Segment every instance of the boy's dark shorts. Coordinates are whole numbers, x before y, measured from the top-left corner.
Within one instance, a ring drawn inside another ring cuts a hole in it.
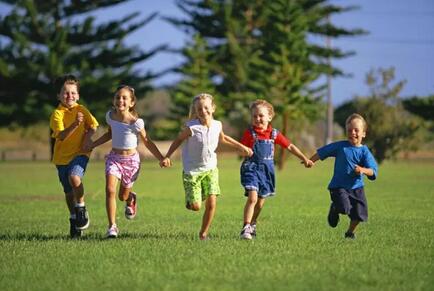
[[[81,178],[83,177],[88,163],[89,159],[87,156],[81,155],[76,157],[67,165],[56,165],[58,172],[59,181],[60,181],[63,187],[64,191],[64,193],[68,193],[72,192],[72,186],[70,185],[69,178],[71,176],[78,176]]]
[[[355,189],[349,189],[337,188],[329,189],[331,198],[333,204],[337,209],[339,213],[348,215],[351,220],[364,221],[368,220],[368,206],[363,186]]]

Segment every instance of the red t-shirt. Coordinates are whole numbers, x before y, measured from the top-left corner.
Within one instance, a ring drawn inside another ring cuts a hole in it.
[[[267,129],[263,130],[260,129],[256,127],[253,127],[253,129],[257,135],[257,139],[262,140],[271,138],[271,133],[273,129],[270,124]],[[250,129],[246,129],[241,140],[242,144],[253,149],[254,139],[250,131]],[[288,139],[282,134],[279,131],[275,139],[275,144],[277,144],[284,148],[287,148],[291,143],[292,142]]]

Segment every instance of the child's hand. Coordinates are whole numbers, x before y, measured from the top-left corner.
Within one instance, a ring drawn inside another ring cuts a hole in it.
[[[84,115],[83,113],[79,111],[78,113],[77,111],[76,120],[76,121],[78,125],[82,123],[84,120]]]
[[[359,166],[360,165],[356,165],[354,169],[354,171],[357,175],[361,175],[365,172],[364,171],[363,172],[364,168]]]
[[[303,163],[306,168],[312,168],[310,167],[314,166],[314,162],[308,159],[305,160],[300,163]]]
[[[171,167],[172,163],[171,165],[171,161],[170,159],[166,157],[166,158],[163,159],[160,163],[160,167],[164,168],[169,167]]]
[[[244,146],[243,147],[241,153],[244,156],[251,157],[253,154],[253,150],[251,148]]]

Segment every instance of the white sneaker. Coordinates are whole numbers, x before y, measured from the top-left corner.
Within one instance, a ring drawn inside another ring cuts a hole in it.
[[[246,224],[243,228],[240,234],[240,237],[241,239],[250,240],[252,239],[251,231],[251,227],[250,224]]]
[[[116,225],[117,224],[113,224],[108,230],[107,233],[107,237],[110,238],[116,238],[118,235],[119,231]]]

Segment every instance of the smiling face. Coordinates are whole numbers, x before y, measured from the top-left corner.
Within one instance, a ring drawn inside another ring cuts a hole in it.
[[[76,84],[65,84],[58,95],[58,98],[62,105],[68,108],[71,108],[76,105],[78,100],[79,100],[79,96],[78,89]]]
[[[271,114],[269,109],[265,106],[263,106],[259,105],[252,108],[251,111],[252,124],[253,126],[263,130],[267,129],[269,124],[272,120],[273,116]]]
[[[362,120],[358,118],[355,118],[346,123],[346,128],[348,141],[354,146],[359,146],[362,144],[362,140],[366,137],[366,133],[365,126],[363,120]]]
[[[114,97],[113,104],[117,111],[120,112],[129,112],[131,108],[133,108],[135,104],[135,98],[133,98],[132,91],[127,88],[123,88],[118,90]]]
[[[213,118],[213,114],[215,111],[215,107],[211,99],[209,98],[198,98],[194,103],[194,109],[197,117],[203,125],[204,124],[209,124],[210,120]]]

